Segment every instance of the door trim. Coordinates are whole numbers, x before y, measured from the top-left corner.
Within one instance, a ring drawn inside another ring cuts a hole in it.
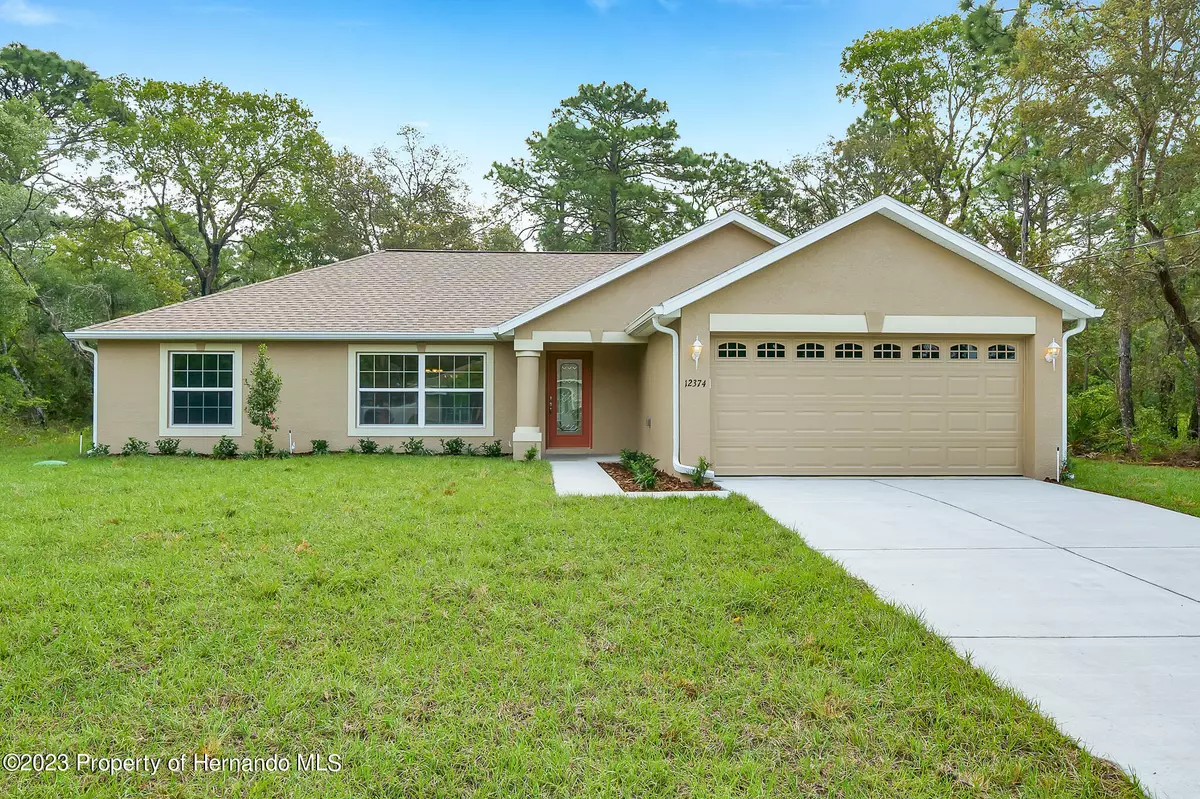
[[[592,423],[592,353],[588,351],[547,351],[546,394],[546,448],[566,448],[589,449],[593,446]],[[557,434],[556,412],[551,411],[552,403],[556,398],[558,363],[559,359],[578,359],[582,362],[581,434],[576,436]]]

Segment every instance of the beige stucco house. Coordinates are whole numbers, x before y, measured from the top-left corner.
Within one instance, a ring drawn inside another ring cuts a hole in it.
[[[1019,475],[1053,478],[1064,450],[1066,340],[1103,310],[891,198],[881,197],[793,239],[737,213],[729,213],[647,253],[580,253],[397,251],[379,252],[99,324],[69,334],[96,349],[94,436],[102,444],[173,437],[202,452],[223,434],[248,449],[255,434],[244,414],[244,383],[260,342],[266,342],[283,387],[278,421],[302,452],[317,438],[341,450],[368,436],[382,444],[457,437],[478,443],[500,439],[519,457],[532,447],[543,453],[613,453],[623,448],[640,448],[681,473],[704,455],[717,475]]]

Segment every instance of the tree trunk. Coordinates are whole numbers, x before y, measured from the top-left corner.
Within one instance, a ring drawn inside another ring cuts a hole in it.
[[[1027,265],[1027,260],[1030,237],[1030,218],[1031,214],[1030,197],[1030,180],[1027,170],[1027,166],[1023,166],[1021,180],[1022,206],[1020,236],[1020,264],[1023,266]]]
[[[1200,438],[1200,372],[1197,372],[1194,377],[1194,388],[1195,392],[1189,421],[1188,438],[1193,441]]]
[[[23,377],[15,360],[10,354],[6,338],[0,336],[0,355],[4,356],[9,362],[9,369],[21,388],[26,397],[31,400],[35,398],[31,388]],[[47,423],[47,417],[44,408],[35,403],[32,408],[36,422],[43,426]]]
[[[1128,322],[1123,320],[1120,324],[1118,334],[1118,367],[1117,398],[1121,424],[1125,442],[1125,448],[1127,452],[1132,450],[1132,438],[1134,423],[1134,410],[1132,392],[1132,363],[1131,328]]]
[[[612,185],[609,191],[608,226],[607,249],[611,251],[617,250],[618,196],[617,186]]]

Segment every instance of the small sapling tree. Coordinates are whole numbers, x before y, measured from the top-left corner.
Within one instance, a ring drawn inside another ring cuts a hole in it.
[[[252,368],[247,384],[247,414],[252,424],[258,427],[260,435],[254,441],[255,455],[260,458],[269,457],[275,450],[272,432],[279,429],[275,418],[282,385],[282,380],[274,371],[267,353],[267,344],[259,344],[258,356]]]

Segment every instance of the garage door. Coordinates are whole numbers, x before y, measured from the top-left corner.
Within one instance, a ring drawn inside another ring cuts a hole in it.
[[[1022,435],[1021,348],[1013,338],[812,337],[729,336],[714,339],[712,414],[713,458],[719,475],[1020,475],[1020,443]]]

